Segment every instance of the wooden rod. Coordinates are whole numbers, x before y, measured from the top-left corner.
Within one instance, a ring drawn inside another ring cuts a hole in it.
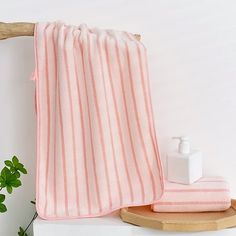
[[[34,23],[20,22],[12,23],[8,23],[0,22],[0,40],[6,39],[14,37],[23,36],[33,36],[34,34],[34,28],[35,24]],[[134,34],[137,40],[141,40],[141,35],[137,34]]]
[[[34,28],[35,24],[33,23],[26,23],[22,22],[16,23],[8,23],[0,22],[0,40],[1,40],[14,37],[23,36],[33,36],[34,34]]]

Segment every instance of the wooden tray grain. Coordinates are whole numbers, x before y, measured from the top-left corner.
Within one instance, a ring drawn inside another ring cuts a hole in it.
[[[124,208],[120,210],[120,216],[123,221],[129,223],[139,226],[152,228],[161,230],[170,231],[189,231],[187,232],[196,231],[207,231],[218,230],[236,226],[236,200],[232,199],[231,202],[231,206],[228,210],[220,212],[212,212],[190,213],[156,213],[151,210],[151,206],[144,206]]]

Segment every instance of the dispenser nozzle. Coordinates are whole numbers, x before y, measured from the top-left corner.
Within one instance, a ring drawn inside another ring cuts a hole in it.
[[[178,137],[171,137],[174,139],[178,139],[180,140],[179,147],[179,153],[186,154],[190,153],[190,149],[189,138],[186,136],[182,136]]]

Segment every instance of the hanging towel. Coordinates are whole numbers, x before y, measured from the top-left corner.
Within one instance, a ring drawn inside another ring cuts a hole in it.
[[[145,47],[130,33],[111,30],[90,29],[86,25],[74,26],[66,25],[60,22],[53,23],[38,23],[35,27],[35,57],[36,65],[34,78],[36,85],[37,129],[37,173],[36,194],[37,210],[40,216],[45,219],[69,219],[73,218],[101,216],[123,207],[151,204],[159,199],[163,191],[163,177],[161,164],[159,156],[150,97],[146,51]]]
[[[231,201],[229,187],[228,183],[221,177],[203,177],[198,181],[190,185],[186,185],[174,183],[166,181],[165,184],[165,190],[163,195],[161,199],[157,203],[152,205],[153,211],[158,212],[195,212],[218,211],[222,211],[227,209],[231,206]]]

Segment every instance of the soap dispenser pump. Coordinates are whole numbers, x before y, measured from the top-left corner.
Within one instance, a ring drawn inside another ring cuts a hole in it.
[[[189,138],[186,136],[182,136],[180,137],[173,137],[173,139],[177,139],[180,140],[178,148],[178,151],[167,155],[167,177],[168,181],[183,184],[191,184],[195,182],[202,177],[202,155],[200,151],[196,150],[191,150],[190,145]]]

